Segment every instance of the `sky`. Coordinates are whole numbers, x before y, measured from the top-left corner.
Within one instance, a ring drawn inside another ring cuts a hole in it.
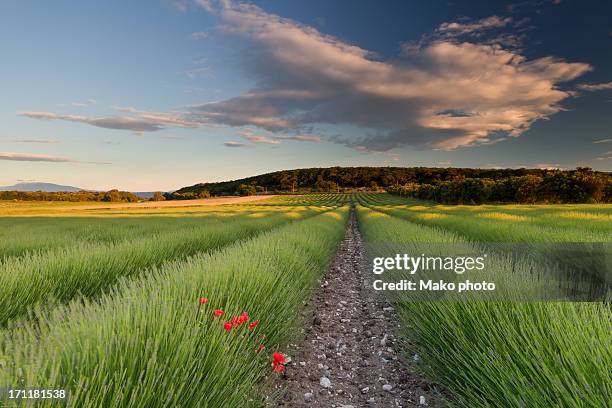
[[[612,3],[608,1],[548,0],[520,1],[463,1],[265,0],[249,2],[234,0],[146,0],[93,2],[5,0],[0,5],[0,186],[23,182],[48,182],[100,190],[115,188],[132,191],[167,191],[200,182],[229,180],[283,169],[340,166],[418,166],[504,168],[508,167],[571,168],[583,166],[612,171]]]

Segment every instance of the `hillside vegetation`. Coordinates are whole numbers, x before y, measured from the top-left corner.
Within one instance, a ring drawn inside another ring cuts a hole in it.
[[[171,194],[166,194],[166,199],[186,199],[222,195],[251,195],[259,193],[338,192],[361,190],[375,191],[381,189],[404,196],[447,203],[477,204],[486,202],[565,203],[612,202],[612,177],[610,173],[593,171],[589,168],[578,168],[574,170],[523,169],[495,169],[403,167],[332,167],[285,170],[232,181],[212,183],[202,183],[182,188]]]

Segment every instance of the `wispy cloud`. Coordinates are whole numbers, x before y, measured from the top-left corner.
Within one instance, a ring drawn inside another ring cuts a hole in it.
[[[501,17],[493,15],[476,21],[456,22],[445,22],[440,25],[436,31],[439,33],[452,37],[468,34],[479,33],[483,31],[504,27],[508,25],[513,21],[512,17]]]
[[[196,5],[208,11],[209,12],[213,12],[214,10],[214,8],[211,0],[195,0]]]
[[[584,91],[595,91],[608,90],[612,90],[612,82],[609,82],[605,83],[589,83],[581,84],[577,85],[577,88]]]
[[[19,153],[13,152],[0,152],[0,160],[19,161],[41,162],[72,163],[77,161],[64,157],[41,154]]]
[[[274,136],[275,139],[280,140],[298,141],[309,142],[313,142],[317,143],[322,141],[321,137],[316,135],[302,134],[297,134],[299,135],[279,136]]]
[[[203,40],[209,37],[209,33],[208,32],[200,31],[198,32],[194,32],[190,34],[190,38],[194,40]]]
[[[130,107],[115,107],[114,109],[118,111],[132,114],[132,116],[112,116],[92,117],[77,115],[69,115],[50,112],[17,112],[18,115],[41,120],[59,120],[82,123],[102,128],[122,130],[128,130],[136,132],[151,132],[161,130],[170,127],[195,128],[201,125],[188,120],[178,113],[149,112]]]
[[[279,140],[273,139],[263,135],[259,135],[254,133],[250,131],[239,131],[238,135],[247,140],[253,143],[261,144],[265,144],[276,145],[281,143]]]
[[[597,144],[610,143],[612,142],[612,138],[609,138],[605,139],[601,139],[593,141],[593,144]]]
[[[83,161],[71,159],[66,157],[49,155],[45,154],[22,153],[12,152],[0,152],[0,160],[13,161],[38,162],[66,163],[73,163],[96,164],[112,164],[105,162],[99,162]]]
[[[473,34],[503,27],[514,21],[508,17],[496,17],[470,22],[448,23],[440,29],[444,32],[468,33],[477,38],[470,42],[442,39],[426,44],[401,62],[380,61],[369,51],[322,33],[316,29],[266,12],[254,5],[224,1],[217,13],[223,21],[223,31],[248,41],[254,56],[246,66],[257,82],[254,89],[231,99],[194,106],[188,116],[190,120],[202,123],[215,123],[233,126],[253,126],[275,133],[297,132],[304,126],[323,124],[343,124],[370,130],[370,136],[360,139],[354,138],[349,145],[382,151],[406,144],[419,145],[448,150],[464,147],[492,143],[506,137],[519,137],[536,121],[548,118],[561,110],[561,102],[572,96],[571,92],[560,90],[559,84],[577,78],[592,68],[589,64],[567,62],[559,58],[545,57],[532,60],[499,44],[492,44]],[[446,111],[471,112],[470,116],[439,114]]]
[[[244,143],[243,143],[235,141],[227,141],[229,142],[224,142],[224,146],[229,147],[243,147],[248,146]]]
[[[47,139],[16,139],[11,142],[22,143],[43,144],[59,144],[60,142],[59,140]]]
[[[89,99],[83,102],[75,102],[71,103],[72,106],[79,107],[88,107],[96,104],[97,102],[97,101],[93,99]]]

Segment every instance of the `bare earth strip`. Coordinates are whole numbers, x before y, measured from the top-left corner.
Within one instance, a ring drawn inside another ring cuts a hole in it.
[[[394,335],[397,323],[393,308],[368,286],[364,279],[366,275],[364,249],[354,213],[352,212],[345,238],[330,269],[321,285],[321,289],[309,306],[314,315],[306,330],[305,338],[301,344],[289,346],[288,354],[293,358],[286,371],[286,377],[279,379],[276,385],[280,396],[278,406],[287,407],[411,407],[436,406],[423,390],[429,388],[427,382],[417,375],[409,372],[399,352],[399,345]]]

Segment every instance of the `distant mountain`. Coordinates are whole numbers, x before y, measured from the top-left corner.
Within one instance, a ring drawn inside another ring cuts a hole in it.
[[[35,182],[33,183],[19,183],[10,186],[0,187],[0,191],[13,191],[34,192],[38,191],[47,192],[74,192],[83,191],[84,189],[76,187],[71,186],[67,186],[50,183]]]
[[[140,198],[144,199],[148,199],[152,197],[156,193],[154,192],[133,192],[133,194],[134,194]]]

